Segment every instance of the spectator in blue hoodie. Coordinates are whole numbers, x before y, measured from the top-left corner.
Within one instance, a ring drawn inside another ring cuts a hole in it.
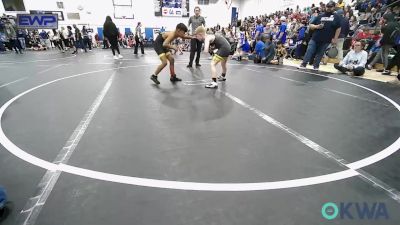
[[[7,198],[5,190],[3,187],[0,187],[0,222],[4,220],[6,218],[7,214],[7,207],[6,209]]]
[[[286,17],[282,16],[280,20],[281,20],[281,23],[277,37],[277,40],[282,42],[282,44],[285,44],[286,42],[287,30]]]
[[[306,40],[306,34],[308,27],[307,28],[307,23],[306,21],[302,21],[302,24],[298,31],[296,43],[297,45],[296,44],[295,58],[298,59],[299,59],[304,55],[306,46],[307,45]]]
[[[265,46],[266,48],[265,41],[265,35],[259,35],[261,36],[257,37],[257,42],[255,46],[255,50],[254,53],[256,54],[255,61],[256,62],[260,63],[261,61],[265,60]]]

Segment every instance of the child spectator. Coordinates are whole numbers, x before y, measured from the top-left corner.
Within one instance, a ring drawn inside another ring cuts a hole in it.
[[[336,69],[343,73],[349,72],[353,72],[354,77],[355,76],[362,76],[365,72],[365,66],[367,62],[368,54],[367,52],[363,50],[365,44],[359,41],[354,44],[354,50],[350,51],[342,61],[338,64],[336,63],[334,66]]]
[[[286,49],[281,41],[279,41],[277,42],[276,53],[276,60],[271,61],[272,64],[279,65],[283,65],[283,59],[286,57],[287,53]]]

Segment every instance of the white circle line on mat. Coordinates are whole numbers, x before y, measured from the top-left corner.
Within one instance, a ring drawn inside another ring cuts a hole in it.
[[[67,173],[89,178],[118,183],[157,188],[184,190],[207,191],[251,191],[264,190],[281,189],[306,186],[331,182],[353,177],[359,174],[356,170],[377,162],[389,156],[400,149],[400,138],[388,147],[381,151],[373,155],[347,165],[351,169],[319,176],[280,181],[249,183],[206,183],[160,180],[154,179],[134,177],[108,173],[86,169],[69,165],[61,164],[55,164],[36,157],[28,153],[21,149],[8,139],[3,130],[1,122],[0,123],[0,143],[11,153],[21,159],[29,163],[45,169],[53,171],[57,170]],[[148,64],[146,65],[127,66],[125,67],[104,69],[82,73],[58,79],[36,86],[18,95],[11,99],[0,108],[0,121],[1,121],[5,111],[14,101],[31,92],[43,87],[59,81],[86,75],[107,71],[130,68],[152,66]],[[400,106],[395,102],[386,96],[364,86],[340,79],[314,73],[303,71],[299,72],[312,74],[325,77],[350,84],[364,89],[376,94],[390,102],[400,111]],[[290,70],[291,69],[281,68],[280,69]]]
[[[23,64],[39,62],[47,62],[52,61],[63,60],[73,58],[77,56],[75,55],[73,55],[71,56],[59,58],[49,59],[42,59],[30,61],[6,61],[0,62],[0,65],[18,64]]]

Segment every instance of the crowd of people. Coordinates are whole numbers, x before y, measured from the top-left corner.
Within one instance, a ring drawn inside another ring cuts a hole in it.
[[[94,47],[97,47],[97,42],[93,39],[96,38],[92,35],[93,31],[83,26],[80,30],[76,25],[63,27],[60,30],[54,29],[46,31],[44,30],[37,30],[17,29],[14,18],[2,17],[0,24],[0,28],[4,31],[0,37],[0,51],[6,51],[6,49],[13,50],[18,54],[23,54],[23,50],[29,50],[42,51],[57,48],[64,53],[70,49],[73,49],[73,55],[78,53],[77,49],[80,48],[84,51],[90,50]]]
[[[342,72],[350,73],[357,76],[363,76],[365,69],[372,70],[377,63],[383,64],[384,69],[376,70],[384,75],[391,75],[391,69],[396,66],[399,70],[400,57],[399,44],[399,18],[400,6],[398,1],[382,0],[359,0],[347,5],[341,0],[336,2],[331,1],[326,4],[322,2],[317,6],[313,4],[309,7],[305,8],[288,9],[267,15],[251,16],[239,21],[236,27],[230,26],[224,28],[218,25],[207,30],[206,32],[223,35],[231,43],[233,58],[240,60],[245,56],[257,63],[283,64],[283,57],[303,60],[299,68],[304,70],[309,63],[314,70],[318,70],[322,60],[326,63],[328,56],[326,52],[329,48],[337,51],[335,58],[339,61],[336,66]],[[346,69],[339,67],[343,65]]]
[[[0,21],[0,52],[13,51],[18,54],[22,54],[26,50],[43,51],[57,48],[64,53],[72,49],[72,54],[77,54],[79,49],[83,52],[91,51],[94,48],[100,48],[103,43],[103,49],[109,49],[111,44],[107,38],[101,41],[98,33],[94,33],[93,29],[83,26],[79,29],[77,25],[67,26],[63,26],[59,29],[45,30],[36,30],[18,29],[15,23],[15,18],[11,17],[3,16]],[[131,31],[124,34],[124,35],[118,31],[117,43],[120,48],[135,48],[135,54],[137,54],[138,48],[139,46],[143,55],[144,53],[144,38],[141,29],[141,23],[139,22],[134,35]]]
[[[310,6],[302,9],[298,6],[294,9],[289,8],[285,10],[263,15],[247,17],[228,27],[215,26],[206,29],[206,34],[212,34],[225,37],[230,44],[232,58],[240,61],[246,57],[256,63],[262,63],[282,65],[285,58],[298,59],[303,61],[298,68],[305,69],[309,63],[314,70],[319,70],[320,62],[326,63],[328,56],[333,57],[326,53],[327,49],[333,49],[334,56],[338,61],[334,68],[340,68],[339,71],[362,77],[366,69],[371,70],[379,63],[383,64],[383,69],[377,71],[385,75],[391,75],[391,71],[396,65],[399,72],[400,54],[398,41],[399,31],[399,18],[400,6],[398,1],[388,0],[355,0],[347,5],[341,0]],[[24,49],[43,50],[57,48],[64,52],[72,48],[73,54],[77,54],[79,48],[83,52],[98,47],[102,44],[104,49],[111,48],[115,59],[122,58],[118,48],[134,48],[134,54],[138,54],[138,48],[144,54],[145,37],[143,35],[141,22],[137,24],[135,31],[122,34],[115,25],[111,25],[111,17],[107,17],[107,21],[104,25],[104,40],[100,41],[98,34],[94,34],[92,29],[87,29],[84,25],[80,30],[76,25],[63,27],[59,30],[45,31],[16,29],[14,23],[1,19],[0,28],[4,27],[5,38],[0,36],[0,52],[4,47],[4,43],[10,49],[22,54]],[[178,46],[177,50],[182,55],[182,49],[190,50],[189,69],[193,63],[199,67],[199,57],[203,43],[196,39],[186,42],[177,37],[174,44]],[[199,25],[206,26],[204,17],[200,17],[200,8],[195,6],[194,15],[188,20],[188,29],[192,34]],[[368,59],[364,60],[366,54]],[[355,73],[354,68],[358,68]]]

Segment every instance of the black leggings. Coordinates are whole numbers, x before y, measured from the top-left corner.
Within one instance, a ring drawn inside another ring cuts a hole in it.
[[[192,64],[194,60],[196,54],[196,61],[195,59],[196,64],[200,64],[199,63],[202,47],[202,42],[196,39],[192,39],[191,42],[190,54],[190,58],[189,65],[193,65]]]
[[[136,44],[134,50],[134,54],[137,54],[138,52],[138,48],[140,44],[141,49],[141,53],[144,54],[144,48],[143,41],[144,40],[140,41],[139,37],[135,36],[135,40]]]
[[[344,73],[351,71],[354,73],[354,76],[360,76],[364,75],[365,71],[365,68],[363,67],[357,67],[352,70],[350,70],[342,66],[341,66],[337,63],[333,65],[335,66],[334,67],[341,72]]]
[[[64,50],[63,43],[64,42],[60,39],[58,40],[54,40],[54,42],[55,46],[59,48],[59,50]]]
[[[84,37],[83,40],[83,44],[84,46],[88,46],[89,50],[92,50],[91,42],[89,38],[88,37]]]
[[[119,47],[118,45],[118,41],[117,37],[112,37],[114,38],[109,38],[109,40],[111,47],[112,52],[115,57],[115,49],[119,55],[120,53]]]
[[[65,47],[69,47],[68,48],[70,47],[69,39],[63,39],[62,42],[64,42]]]

